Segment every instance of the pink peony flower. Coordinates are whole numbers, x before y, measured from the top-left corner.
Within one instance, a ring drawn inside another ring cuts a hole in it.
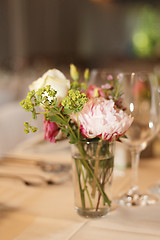
[[[88,89],[87,90],[87,94],[86,94],[88,98],[97,97],[105,97],[105,96],[103,92],[102,88],[98,87],[94,85],[90,85]]]
[[[54,142],[54,143],[56,142],[55,138],[57,135],[59,131],[59,129],[56,123],[52,122],[48,121],[50,120],[46,121],[44,119],[44,127],[45,133],[44,138],[45,140],[49,140],[50,142]]]
[[[125,133],[130,126],[133,120],[133,117],[129,116],[122,110],[117,109],[113,101],[114,100],[107,100],[101,97],[99,98],[92,98],[85,104],[83,110],[78,113],[79,115],[78,120],[79,118],[79,124],[81,133],[87,138],[92,138],[99,137],[107,141],[114,141],[116,140]],[[72,120],[76,122],[77,124],[77,117],[76,113],[71,115]]]

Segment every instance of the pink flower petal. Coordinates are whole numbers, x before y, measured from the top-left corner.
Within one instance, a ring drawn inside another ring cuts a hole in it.
[[[44,127],[45,133],[44,138],[45,140],[49,140],[50,142],[54,142],[54,143],[56,142],[55,138],[57,135],[59,131],[59,129],[56,123],[52,122],[48,121],[50,120],[46,121],[44,119]]]
[[[84,107],[81,112],[77,113],[79,114],[78,120],[79,119],[80,130],[83,135],[87,138],[91,138],[100,137],[105,140],[108,141],[114,141],[116,140],[125,133],[132,123],[133,119],[133,117],[129,116],[122,110],[117,109],[113,101],[114,100],[107,100],[101,97],[99,98],[91,98],[84,106]],[[76,122],[77,124],[77,117],[76,113],[71,115],[72,120]]]

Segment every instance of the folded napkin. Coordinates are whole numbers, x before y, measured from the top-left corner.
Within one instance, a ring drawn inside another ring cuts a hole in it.
[[[43,140],[43,137],[44,133],[40,133],[42,134],[37,135],[32,138],[28,139],[15,147],[8,155],[9,156],[13,156],[19,158],[29,159],[40,160],[57,163],[63,163],[70,164],[71,162],[71,158],[70,145],[68,141],[68,139],[59,140],[58,139],[56,143],[51,143],[45,140]]]
[[[5,180],[13,182],[13,181],[17,182],[22,183],[29,186],[36,186],[56,184],[60,184],[65,182],[71,179],[71,168],[69,167],[58,165],[53,165],[53,170],[48,171],[44,170],[45,169],[40,167],[42,166],[35,166],[31,164],[30,165],[26,164],[8,163],[2,163],[0,166],[0,179],[4,181]]]

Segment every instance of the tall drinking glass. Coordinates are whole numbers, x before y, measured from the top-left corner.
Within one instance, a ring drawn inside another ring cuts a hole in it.
[[[126,133],[126,138],[122,138],[121,140],[130,151],[131,153],[131,159],[132,179],[131,188],[120,198],[119,203],[123,205],[131,206],[140,205],[147,205],[154,204],[156,200],[155,198],[146,194],[143,194],[138,191],[139,188],[138,183],[138,173],[140,154],[147,146],[154,137],[158,134],[159,128],[159,103],[158,84],[157,80],[153,74],[149,73],[131,73],[129,74],[120,74],[120,79],[124,90],[122,95],[124,107],[126,108],[126,112],[134,117],[134,120],[131,126]]]

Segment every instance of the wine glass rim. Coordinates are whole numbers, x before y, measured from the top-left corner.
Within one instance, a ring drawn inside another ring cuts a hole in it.
[[[140,75],[152,75],[153,73],[153,75],[155,74],[151,71],[135,71],[125,72],[121,71],[123,72],[119,72],[119,74],[128,75],[137,75],[135,76]]]
[[[93,68],[92,71],[95,71],[101,73],[99,72],[104,73],[105,73],[109,75],[111,74],[112,75],[122,75],[120,74],[127,75],[137,75],[135,76],[140,75],[154,75],[156,74],[152,71],[148,71],[142,70],[143,71],[138,70],[134,71],[125,71],[121,70],[123,71],[116,69],[118,70],[114,69],[100,68]]]

